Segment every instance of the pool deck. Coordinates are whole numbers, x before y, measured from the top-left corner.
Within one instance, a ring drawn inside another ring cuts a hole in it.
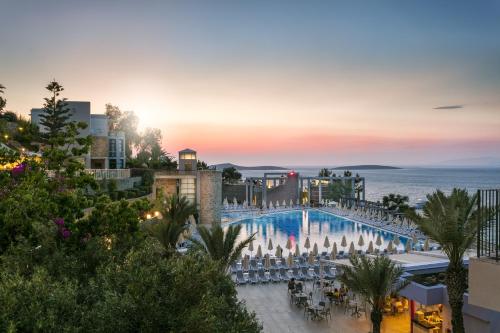
[[[345,314],[345,309],[341,306],[332,305],[332,319],[320,321],[307,320],[304,316],[304,310],[291,303],[287,290],[287,283],[283,283],[256,285],[237,286],[238,299],[245,301],[248,309],[255,312],[258,318],[263,325],[263,331],[267,333],[279,333],[283,332],[294,333],[327,333],[366,333],[371,331],[371,324],[368,316],[362,315],[360,318],[352,317],[349,313]],[[401,314],[396,316],[385,316],[382,325],[382,333],[406,333],[410,332],[410,319],[408,314]],[[318,289],[315,289],[313,299],[317,302],[320,297]],[[306,292],[312,291],[312,283],[308,282],[306,286]]]

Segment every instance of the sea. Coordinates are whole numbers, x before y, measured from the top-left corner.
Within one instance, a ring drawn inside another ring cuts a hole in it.
[[[392,193],[409,196],[410,204],[416,204],[425,201],[427,195],[432,193],[439,189],[448,194],[454,188],[465,188],[471,193],[480,189],[500,189],[500,168],[433,168],[410,167],[398,169],[356,170],[354,169],[350,170],[354,175],[358,173],[361,177],[365,177],[366,185],[366,199],[372,201],[381,201],[383,196]],[[297,172],[301,175],[309,176],[313,176],[317,175],[321,167],[292,167],[289,169]],[[246,177],[256,177],[263,176],[265,172],[282,172],[274,170],[240,170],[244,179]],[[333,170],[338,174],[343,174],[343,170]]]

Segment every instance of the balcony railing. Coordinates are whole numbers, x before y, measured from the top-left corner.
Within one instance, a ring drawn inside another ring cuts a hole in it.
[[[493,259],[500,262],[500,214],[499,210],[500,204],[500,190],[478,190],[478,222],[477,245],[477,256]]]
[[[89,174],[93,175],[96,180],[111,179],[123,179],[130,178],[130,169],[85,169],[85,172]]]

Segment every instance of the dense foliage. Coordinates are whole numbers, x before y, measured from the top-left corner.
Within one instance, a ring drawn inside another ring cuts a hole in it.
[[[409,208],[409,197],[398,194],[394,194],[392,193],[383,197],[382,203],[383,207],[390,211],[401,212],[407,211]]]
[[[423,209],[423,215],[419,215],[412,211],[407,211],[410,217],[428,237],[440,244],[443,252],[447,255],[450,261],[446,273],[445,284],[446,282],[450,306],[452,311],[452,321],[453,331],[458,333],[465,332],[462,313],[463,303],[463,296],[467,289],[467,271],[464,265],[463,258],[467,250],[471,248],[476,238],[479,220],[476,211],[477,195],[470,196],[465,189],[458,189],[454,188],[450,195],[446,195],[441,191],[437,191],[431,195],[427,196],[427,201]]]
[[[98,198],[93,208],[85,210],[89,183],[85,175],[67,170],[69,158],[75,165],[74,171],[81,167],[75,158],[57,144],[50,148],[57,157],[68,156],[56,160],[59,173],[47,170],[49,156],[44,154],[41,162],[28,159],[10,171],[0,171],[0,332],[242,332],[260,332],[262,327],[237,299],[233,282],[220,268],[220,264],[201,251],[194,251],[182,256],[175,252],[165,256],[167,250],[157,239],[144,232],[144,216],[153,209],[148,201],[113,201],[105,195]],[[12,161],[19,157],[3,148],[0,152],[0,160]],[[186,214],[178,212],[173,217],[181,219]],[[47,142],[58,142],[49,137]]]
[[[224,183],[228,183],[231,184],[236,183],[242,179],[242,174],[234,167],[227,167],[229,168],[224,168],[222,172],[222,178]]]
[[[371,307],[371,312],[370,316],[372,323],[372,333],[380,333],[381,325],[383,317],[383,310],[385,303],[387,297],[400,291],[409,283],[408,280],[402,280],[401,277],[404,271],[402,267],[394,262],[386,256],[377,256],[372,258],[364,256],[354,256],[349,259],[352,266],[345,266],[340,279],[349,288],[360,295]]]

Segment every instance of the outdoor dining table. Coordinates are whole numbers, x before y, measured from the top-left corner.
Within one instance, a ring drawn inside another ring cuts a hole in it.
[[[307,302],[307,294],[303,292],[299,293],[297,293],[292,295],[292,296],[294,300],[296,305],[300,306],[305,303],[306,300]]]
[[[312,305],[308,308],[313,310],[314,317],[312,318],[313,320],[318,319],[323,319],[323,317],[319,314],[324,308],[324,307],[317,305]]]

